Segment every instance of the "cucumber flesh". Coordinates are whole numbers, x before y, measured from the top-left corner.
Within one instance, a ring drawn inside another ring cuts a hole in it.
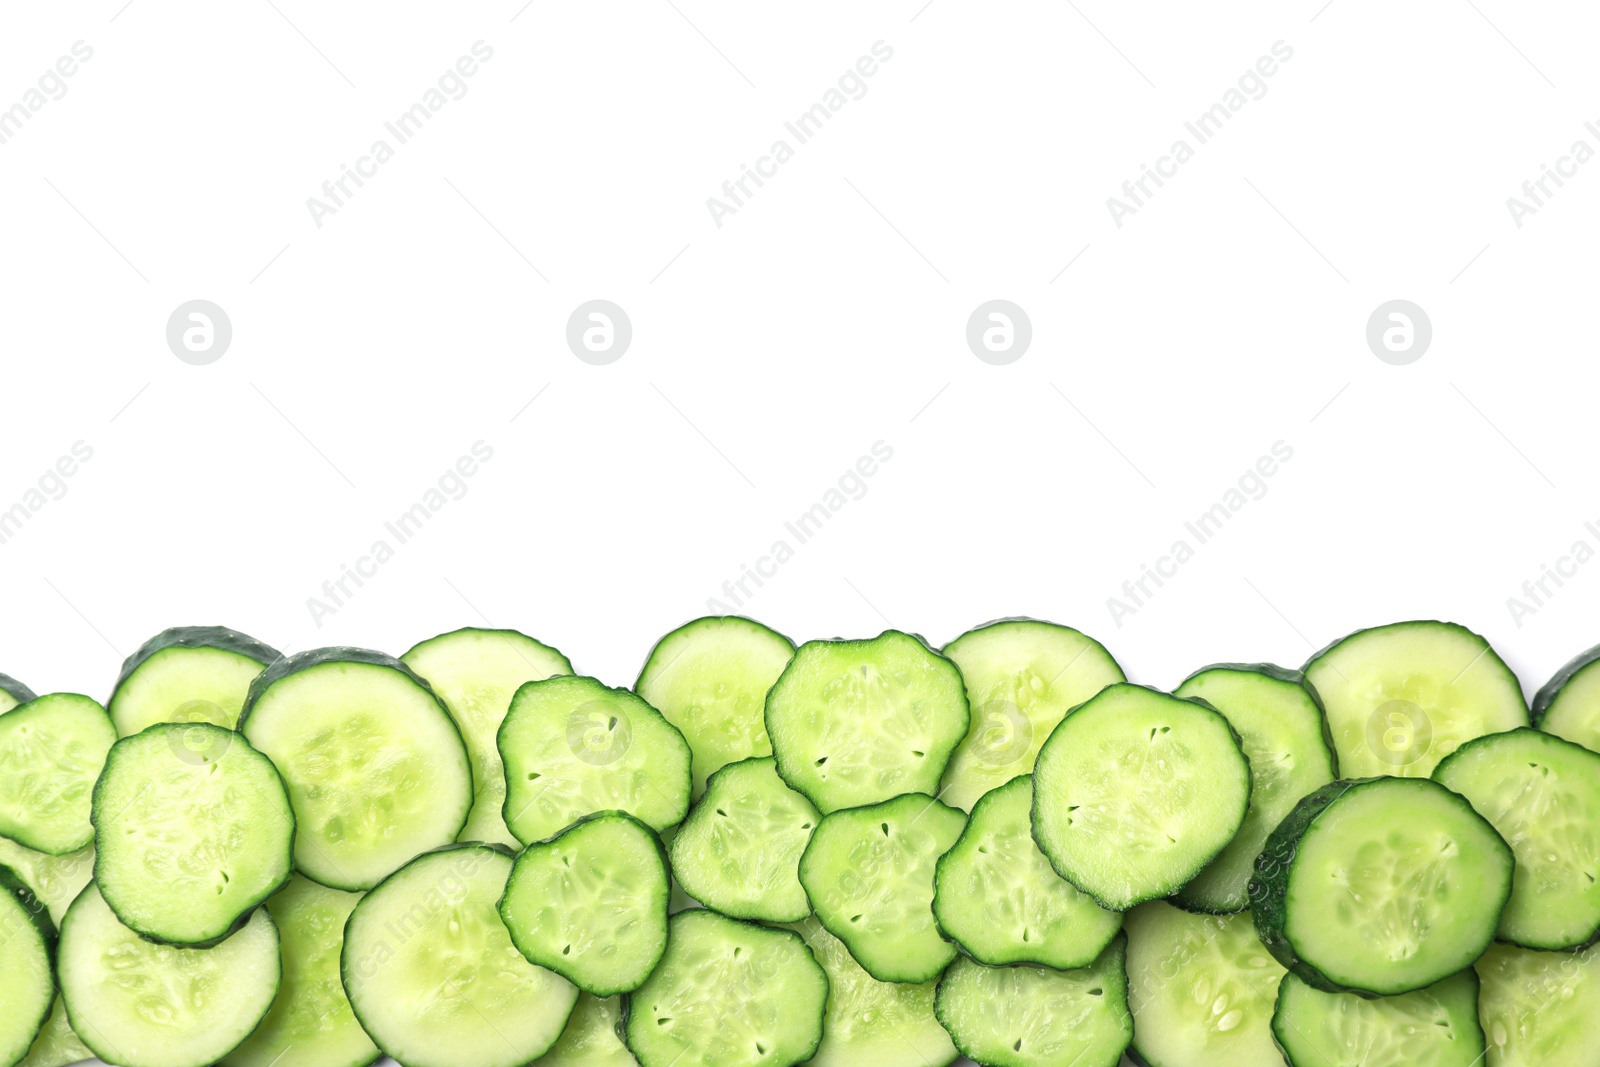
[[[1478,979],[1470,968],[1419,991],[1378,998],[1319,991],[1292,974],[1283,976],[1272,1029],[1291,1067],[1475,1067],[1485,1056],[1485,1042],[1478,1016]]]
[[[47,908],[52,923],[59,927],[70,904],[93,877],[95,853],[92,845],[76,852],[55,856],[26,848],[6,838],[0,838],[0,866],[8,867]]]
[[[18,1067],[63,1067],[90,1059],[95,1055],[76,1035],[69,1023],[63,999],[56,994],[49,1016],[32,1045]]]
[[[30,849],[60,856],[83,848],[94,839],[90,817],[93,787],[117,734],[102,705],[84,695],[61,693],[38,697],[0,716],[0,834]]]
[[[1600,947],[1578,952],[1544,952],[1497,943],[1474,965],[1480,980],[1479,1015],[1487,1040],[1487,1067],[1594,1067],[1597,1049],[1600,1045]]]
[[[129,737],[152,725],[165,722],[206,722],[229,729],[235,728],[252,682],[266,666],[282,658],[282,654],[252,637],[223,627],[189,626],[169,629],[151,639],[126,660],[106,708],[120,736]]]
[[[12,870],[0,866],[0,965],[6,978],[0,992],[0,1063],[15,1064],[26,1056],[41,1033],[51,1013],[56,991],[53,979],[52,957],[56,946],[56,932],[45,907]]]
[[[0,715],[20,705],[35,699],[36,695],[29,687],[8,675],[0,674]]]
[[[968,733],[956,749],[942,778],[940,800],[969,812],[981,796],[1020,775],[1032,772],[1038,752],[1053,729],[1069,712],[1108,685],[1126,680],[1120,666],[1099,642],[1071,628],[1038,620],[1003,620],[968,631],[942,648],[942,654],[956,663],[964,679],[971,704],[971,722]]]
[[[558,1042],[546,1055],[535,1061],[533,1067],[638,1067],[638,1063],[619,1036],[621,997],[600,999],[581,993],[577,1004]]]
[[[1600,666],[1600,645],[1581,654],[1565,665],[1534,697],[1531,712],[1532,723],[1540,729],[1600,753]]]

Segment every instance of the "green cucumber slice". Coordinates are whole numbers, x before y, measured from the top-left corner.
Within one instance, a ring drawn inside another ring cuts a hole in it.
[[[706,909],[692,909],[671,917],[667,954],[643,986],[624,1000],[623,1030],[626,1043],[642,1067],[684,1067],[792,1067],[813,1057],[821,1039],[829,985],[824,971],[798,934],[728,918]]]
[[[934,979],[956,956],[956,948],[941,937],[931,909],[935,866],[938,858],[956,843],[966,822],[963,813],[924,794],[911,793],[877,804],[833,812],[819,821],[800,859],[799,878],[821,924],[848,947],[853,957],[878,981],[920,984]]]
[[[124,1067],[203,1067],[224,1057],[250,1035],[269,1009],[280,982],[279,937],[268,911],[258,908],[244,927],[212,948],[182,948],[148,942],[118,921],[94,885],[89,885],[69,908],[61,932],[58,962],[60,982],[72,1028],[99,1059]]]
[[[1251,885],[1251,903],[1260,938],[1285,967],[1318,990],[1392,996],[1421,989],[1469,967],[1491,943],[1512,887],[1513,851],[1466,799],[1429,779],[1382,777],[1333,783],[1304,798],[1267,840]]]
[[[89,697],[59,692],[36,698],[0,716],[0,833],[27,848],[55,855],[77,852],[93,840],[93,829],[90,819],[93,787],[117,734],[103,707]]]
[[[980,796],[1031,770],[1044,741],[1065,715],[1109,685],[1126,680],[1123,671],[1101,643],[1074,629],[1046,622],[1026,619],[1005,619],[970,630],[943,647],[942,654],[958,665],[972,706],[969,731],[952,756],[941,783],[940,800],[970,812]]]
[[[796,647],[788,638],[753,620],[735,616],[713,616],[696,619],[662,637],[647,658],[635,686],[636,692],[682,732],[693,753],[693,797],[699,799],[711,775],[727,764],[772,754],[764,720],[764,705],[767,693],[792,658]]]
[[[721,767],[711,778],[704,796],[694,805],[669,846],[673,872],[685,892],[701,903],[731,917],[778,922],[797,922],[810,914],[811,908],[798,874],[800,857],[821,815],[803,795],[790,789],[778,775],[773,757],[747,759]]]
[[[423,641],[404,654],[400,659],[426,680],[445,705],[461,731],[472,764],[474,803],[458,840],[503,844],[515,848],[519,843],[505,825],[502,814],[506,791],[504,771],[495,738],[516,690],[525,682],[574,673],[570,662],[561,652],[514,630],[464,628]]]
[[[204,722],[230,729],[235,729],[251,684],[266,666],[282,658],[282,653],[251,637],[222,626],[187,626],[168,629],[150,639],[126,660],[106,707],[120,736],[128,737],[160,722]]]
[[[0,1056],[0,1063],[15,1064],[23,1059],[41,1033],[51,1013],[56,993],[52,962],[56,946],[56,930],[43,903],[36,898],[20,877],[9,868],[0,867],[0,966],[6,977],[0,992]]]
[[[52,923],[59,927],[70,904],[93,877],[95,853],[92,845],[73,853],[56,856],[26,848],[6,838],[0,838],[0,864],[11,869],[38,899],[46,905]]]
[[[1341,775],[1351,779],[1380,775],[1428,778],[1439,761],[1471,738],[1528,725],[1528,709],[1517,678],[1482,636],[1456,624],[1434,621],[1410,621],[1375,627],[1348,635],[1312,657],[1303,672],[1325,707]]]
[[[812,641],[802,645],[767,695],[765,719],[779,773],[792,788],[802,793],[823,813],[880,802],[904,793],[923,792],[933,796],[954,750],[968,731],[970,720],[964,683],[955,664],[930,650],[919,638],[891,630],[871,640]]]
[[[1600,841],[1600,755],[1569,741],[1528,727],[1469,741],[1439,763],[1432,778],[1467,799],[1510,845],[1516,858],[1510,899],[1501,917],[1497,938],[1534,949],[1571,949],[1591,944],[1600,934]]]
[[[975,960],[991,967],[1032,962],[1064,971],[1091,965],[1121,929],[1122,915],[1103,908],[1056,873],[1031,837],[1032,777],[1024,774],[982,796],[953,847],[936,861],[932,909],[941,932]]]
[[[36,695],[30,688],[8,675],[0,674],[0,715],[20,705],[35,699]]]
[[[58,994],[54,997],[49,1016],[27,1053],[26,1057],[20,1061],[18,1067],[62,1067],[92,1058],[94,1054],[81,1040],[71,1028],[67,1015],[63,998]]]
[[[498,909],[514,944],[529,962],[552,970],[594,997],[608,997],[638,989],[661,958],[666,948],[669,889],[665,849],[650,828],[627,813],[614,811],[591,814],[549,840],[530,845],[517,856]]]
[[[297,825],[293,863],[299,872],[331,889],[368,890],[420,852],[455,841],[473,801],[471,768],[461,736],[446,710],[424,681],[397,659],[375,652],[350,648],[324,648],[300,653],[273,664],[252,683],[239,728],[253,747],[271,759],[285,779]]]
[[[497,846],[471,843],[448,846],[419,856],[372,889],[357,903],[346,925],[340,963],[343,983],[356,1017],[377,1046],[405,1067],[518,1067],[545,1054],[556,1043],[576,1003],[578,991],[559,975],[527,962],[513,944],[496,907],[512,868],[512,858]]]
[[[1160,900],[1135,907],[1123,920],[1128,940],[1127,968],[1134,1034],[1130,1057],[1149,1067],[1282,1067],[1283,1062],[1272,1035],[1271,1020],[1280,979],[1286,973],[1261,944],[1250,916],[1244,913],[1217,915],[1187,912]]]
[[[1291,972],[1282,978],[1272,1030],[1291,1067],[1475,1067],[1485,1056],[1485,1042],[1477,1011],[1479,980],[1470,968],[1424,989],[1401,995],[1376,998],[1321,991],[1308,985]]]
[[[577,1004],[558,1042],[546,1055],[535,1061],[533,1067],[638,1067],[638,1063],[619,1036],[621,997],[600,998],[581,993]]]
[[[224,1067],[365,1067],[382,1056],[355,1017],[341,983],[339,965],[345,925],[361,894],[328,888],[297,875],[264,905],[281,932],[282,981],[270,1009],[249,1038],[219,1062]]]
[[[148,939],[181,945],[215,944],[243,924],[251,910],[284,885],[291,875],[295,820],[283,782],[272,762],[231,729],[199,723],[159,723],[113,745],[94,791],[95,879],[103,898],[122,923]]]
[[[1302,797],[1337,778],[1325,717],[1315,694],[1306,688],[1302,674],[1267,664],[1217,664],[1194,673],[1173,692],[1176,697],[1201,699],[1225,716],[1237,734],[1251,770],[1252,786],[1248,810],[1236,837],[1216,858],[1175,895],[1180,906],[1203,912],[1224,913],[1244,910],[1249,904],[1248,886],[1256,858],[1269,835]]]
[[[1034,774],[1033,836],[1057,872],[1110,910],[1123,911],[1143,901],[1171,895],[1197,874],[1232,841],[1245,816],[1251,791],[1250,767],[1227,720],[1210,706],[1123,682],[1107,687],[1060,723],[1041,749]]]
[[[1600,947],[1578,952],[1546,952],[1495,943],[1474,966],[1481,983],[1478,1012],[1487,1039],[1487,1067],[1594,1067],[1600,1042]]]
[[[548,839],[581,817],[602,810],[625,810],[659,833],[679,823],[687,813],[690,796],[690,750],[681,733],[654,708],[628,690],[609,688],[592,677],[562,676],[525,684],[518,689],[497,737],[508,785],[503,817],[510,830],[524,845]]]
[[[1532,704],[1531,722],[1540,729],[1600,753],[1600,669],[1595,666],[1600,660],[1600,645],[1580,654],[1562,667],[1536,694]]]
[[[989,1067],[1116,1067],[1133,1036],[1133,1023],[1128,1008],[1128,985],[1124,965],[1126,938],[1118,935],[1090,967],[1065,971],[1029,965],[993,968],[966,958],[957,959],[939,982],[935,1005],[938,1018],[963,1054]]]

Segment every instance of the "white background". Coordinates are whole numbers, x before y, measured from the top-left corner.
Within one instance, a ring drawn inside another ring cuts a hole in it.
[[[1600,565],[1582,567],[1538,611],[1515,620],[1506,603],[1600,521],[1593,472],[1595,231],[1600,162],[1585,167],[1518,229],[1505,202],[1600,120],[1592,8],[1482,0],[1211,5],[933,2],[754,5],[695,0],[317,6],[294,0],[109,2],[7,5],[0,19],[0,109],[14,104],[80,39],[95,54],[0,150],[1,511],[81,439],[94,455],[1,549],[0,669],[37,688],[107,696],[122,658],[167,625],[226,623],[288,651],[346,643],[398,653],[435,632],[485,622],[530,632],[610,684],[630,684],[654,638],[720,601],[800,639],[907,628],[938,644],[999,615],[1048,617],[1101,637],[1135,680],[1166,687],[1215,660],[1299,662],[1353,628],[1416,616],[1456,620],[1486,634],[1531,690],[1599,635]],[[306,204],[481,39],[494,56],[344,207],[315,226]],[[1280,40],[1294,57],[1121,229],[1105,203],[1168,147]],[[894,56],[740,211],[715,225],[705,202],[758,157],[879,40]],[[1294,458],[1136,613],[1114,622],[1106,604],[1280,440]],[[353,563],[478,440],[494,457],[393,559],[319,626],[306,602]],[[568,315],[590,298],[615,300],[632,317],[633,346],[609,367],[581,363],[563,339]],[[1033,346],[1008,367],[979,362],[963,338],[968,315],[992,297],[1016,301],[1032,317]],[[180,363],[163,336],[172,309],[195,297],[216,301],[232,318],[232,347],[209,367]],[[1401,297],[1431,315],[1433,346],[1408,367],[1379,362],[1363,337],[1373,308]],[[894,457],[804,546],[783,530],[879,440]],[[739,605],[721,590],[782,537],[796,555]]]

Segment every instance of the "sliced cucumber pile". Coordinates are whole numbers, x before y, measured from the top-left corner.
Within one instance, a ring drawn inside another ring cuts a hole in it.
[[[1292,973],[1283,977],[1272,1022],[1274,1035],[1290,1067],[1476,1067],[1485,1057],[1485,1041],[1478,1014],[1479,981],[1469,968],[1428,987],[1401,995],[1374,998],[1317,990]]]
[[[160,722],[204,722],[232,730],[237,724],[252,682],[265,668],[283,657],[278,651],[249,636],[227,628],[212,626],[187,626],[168,629],[150,639],[126,660],[106,707],[120,736],[128,737]]]
[[[77,694],[59,693],[37,697],[0,716],[0,834],[27,848],[57,856],[74,852],[90,844],[94,833],[90,817],[94,785],[117,736],[105,709],[91,698]]]
[[[1479,995],[1479,1015],[1486,1037],[1488,1067],[1593,1067],[1600,1055],[1600,946],[1577,952],[1545,952],[1496,943],[1474,966],[1481,984]]]

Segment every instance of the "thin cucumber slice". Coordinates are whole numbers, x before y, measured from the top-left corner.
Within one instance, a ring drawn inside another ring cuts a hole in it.
[[[1066,715],[1108,685],[1126,680],[1121,668],[1102,644],[1074,629],[1036,620],[1010,619],[987,624],[962,635],[943,647],[942,654],[959,666],[972,707],[969,731],[953,754],[940,786],[939,799],[969,812],[982,795],[1031,770],[1045,739]]]
[[[1267,840],[1251,885],[1252,909],[1260,938],[1284,966],[1320,991],[1394,995],[1421,989],[1469,967],[1491,943],[1512,887],[1513,851],[1466,799],[1429,779],[1382,778],[1334,782],[1303,799]]]
[[[75,852],[92,842],[93,828],[90,819],[93,787],[117,734],[103,707],[89,697],[61,692],[36,698],[0,716],[0,834],[27,848],[57,856]]]
[[[621,997],[600,999],[581,993],[578,1001],[558,1042],[546,1055],[535,1061],[533,1067],[638,1067],[638,1063],[619,1036]]]
[[[890,630],[871,640],[812,641],[802,645],[767,696],[765,720],[780,775],[824,814],[844,808],[877,803],[910,791],[935,795],[951,754],[968,731],[970,720],[964,683],[956,666],[913,636]]]
[[[1375,998],[1317,990],[1290,973],[1283,977],[1272,1023],[1275,1036],[1290,1067],[1476,1067],[1485,1056],[1485,1040],[1478,1016],[1478,978],[1470,968],[1424,989],[1401,995]]]
[[[495,738],[516,690],[525,682],[573,673],[570,661],[558,651],[514,630],[464,628],[423,641],[400,658],[427,681],[452,715],[463,736],[472,765],[475,803],[457,840],[504,844],[514,848],[518,844],[501,817],[506,791],[504,771]]]
[[[1487,1039],[1487,1067],[1594,1067],[1600,1047],[1600,947],[1578,952],[1544,952],[1495,943],[1474,966],[1481,983],[1478,1012]]]
[[[602,810],[625,810],[659,833],[684,819],[690,800],[690,749],[683,737],[657,710],[628,690],[609,688],[591,677],[567,676],[524,684],[516,693],[497,739],[506,774],[505,822],[518,841],[527,844],[547,839],[583,816]]]
[[[1126,938],[1118,936],[1091,966],[1066,972],[1032,965],[992,968],[965,958],[957,959],[939,982],[935,1005],[938,1018],[963,1054],[988,1067],[1116,1067],[1133,1036],[1133,1022],[1128,1007],[1128,984],[1124,966]]]
[[[382,1055],[355,1018],[341,982],[339,965],[346,921],[361,897],[357,894],[325,887],[297,875],[264,905],[277,925],[281,936],[282,982],[266,1016],[247,1040],[221,1060],[221,1067],[366,1067]]]
[[[1510,845],[1516,858],[1511,895],[1496,932],[1499,939],[1533,949],[1571,949],[1591,944],[1600,934],[1600,846],[1600,754],[1558,737],[1527,727],[1470,741],[1439,763],[1432,778],[1467,799]]]
[[[753,757],[769,756],[772,750],[764,722],[764,705],[767,693],[792,658],[796,647],[788,638],[755,621],[734,615],[698,618],[664,636],[650,652],[634,690],[683,733],[693,752],[694,798],[700,798],[711,775],[725,765]]]
[[[101,1060],[123,1067],[203,1067],[224,1057],[250,1035],[269,1009],[280,983],[279,937],[268,911],[258,908],[242,929],[211,948],[181,948],[148,942],[120,923],[92,884],[70,906],[61,931],[58,964],[61,987],[72,1028]]]
[[[556,972],[586,993],[603,998],[634,990],[643,983],[666,950],[669,891],[665,849],[649,827],[624,812],[603,812],[588,816],[548,841],[530,845],[517,856],[498,907],[514,945],[529,962]]]
[[[728,918],[706,909],[692,909],[672,917],[667,953],[647,982],[624,1001],[623,1032],[628,1046],[642,1067],[669,1067],[693,1064],[702,1067],[792,1067],[813,1057],[820,1042],[829,987],[825,973],[798,934]]]
[[[1190,913],[1159,900],[1141,905],[1126,915],[1123,925],[1128,938],[1127,968],[1134,1034],[1130,1057],[1150,1067],[1284,1067],[1273,1038],[1271,1020],[1280,979],[1286,972],[1261,945],[1249,914],[1217,915]]]
[[[0,864],[11,869],[22,881],[39,901],[45,904],[52,922],[59,928],[68,907],[93,877],[95,853],[92,845],[73,853],[56,856],[26,848],[6,838],[0,838]]]
[[[673,872],[683,889],[696,901],[732,917],[777,922],[797,922],[810,914],[811,908],[798,876],[799,859],[821,815],[809,800],[783,783],[770,756],[726,765],[713,774],[703,797],[695,804],[669,846]]]
[[[1600,645],[1582,653],[1566,664],[1536,694],[1532,704],[1531,722],[1540,729],[1600,753],[1600,667]]]
[[[426,683],[400,661],[379,653],[350,648],[328,648],[299,653],[271,666],[253,682],[239,728],[252,746],[271,759],[285,779],[297,824],[293,862],[299,872],[324,885],[349,891],[369,889],[420,852],[455,841],[473,801],[471,769],[464,743],[452,719]]]
[[[273,764],[236,732],[206,723],[159,723],[113,745],[93,794],[96,837],[95,880],[106,903],[123,923],[148,939],[180,945],[212,945],[240,927],[250,911],[289,881],[296,823],[283,782]]]
[[[808,1063],[810,1067],[946,1067],[960,1055],[934,1013],[936,980],[916,985],[878,981],[861,968],[841,941],[831,935],[813,916],[789,927],[800,934],[826,973],[829,989],[821,1043]]]
[[[1528,709],[1517,678],[1484,638],[1457,624],[1434,621],[1393,623],[1353,633],[1314,655],[1303,670],[1326,710],[1341,775],[1351,779],[1380,775],[1427,778],[1441,759],[1472,738],[1528,725]]]
[[[30,688],[8,675],[0,674],[0,715],[20,705],[35,699],[36,695]]]
[[[379,1048],[406,1067],[518,1067],[545,1054],[556,1043],[575,1005],[578,991],[561,976],[527,962],[514,946],[496,907],[511,871],[512,858],[497,846],[470,843],[449,846],[418,856],[360,899],[346,925],[340,965],[344,986],[357,1019]]]
[[[68,1019],[63,998],[58,993],[54,998],[50,1013],[43,1027],[18,1067],[63,1067],[90,1059],[95,1055],[81,1040],[72,1029]]]
[[[1056,726],[1040,753],[1034,775],[1033,836],[1057,872],[1110,910],[1123,911],[1139,903],[1173,894],[1204,868],[1232,841],[1246,814],[1251,790],[1250,768],[1228,721],[1211,707],[1126,683],[1109,686]]]
[[[52,958],[56,947],[56,930],[43,903],[36,898],[20,877],[8,868],[0,867],[0,968],[6,976],[0,990],[0,1063],[16,1064],[26,1056],[48,1021],[56,992],[53,976]]]
[[[1251,770],[1252,786],[1248,811],[1235,839],[1174,897],[1178,905],[1202,912],[1225,913],[1244,910],[1249,904],[1248,886],[1256,858],[1269,835],[1302,797],[1338,778],[1323,712],[1315,694],[1305,686],[1302,674],[1267,664],[1218,664],[1191,675],[1173,692],[1176,697],[1201,699],[1224,715],[1237,733]]]
[[[169,629],[150,639],[126,660],[106,708],[120,736],[128,737],[160,722],[204,722],[230,729],[235,729],[252,681],[270,664],[282,658],[282,653],[253,638],[223,626],[188,626]]]
[[[941,937],[931,909],[935,863],[959,838],[966,822],[963,813],[924,794],[910,793],[878,804],[841,810],[821,818],[800,860],[799,878],[821,924],[848,947],[853,957],[878,981],[920,984],[934,979],[956,956],[956,948]]]
[[[974,807],[961,837],[936,863],[932,909],[941,932],[977,961],[992,967],[1031,962],[1066,971],[1091,965],[1121,929],[1122,915],[1102,908],[1090,897],[1056,874],[1031,837],[1032,778],[1026,774],[984,795]]]

